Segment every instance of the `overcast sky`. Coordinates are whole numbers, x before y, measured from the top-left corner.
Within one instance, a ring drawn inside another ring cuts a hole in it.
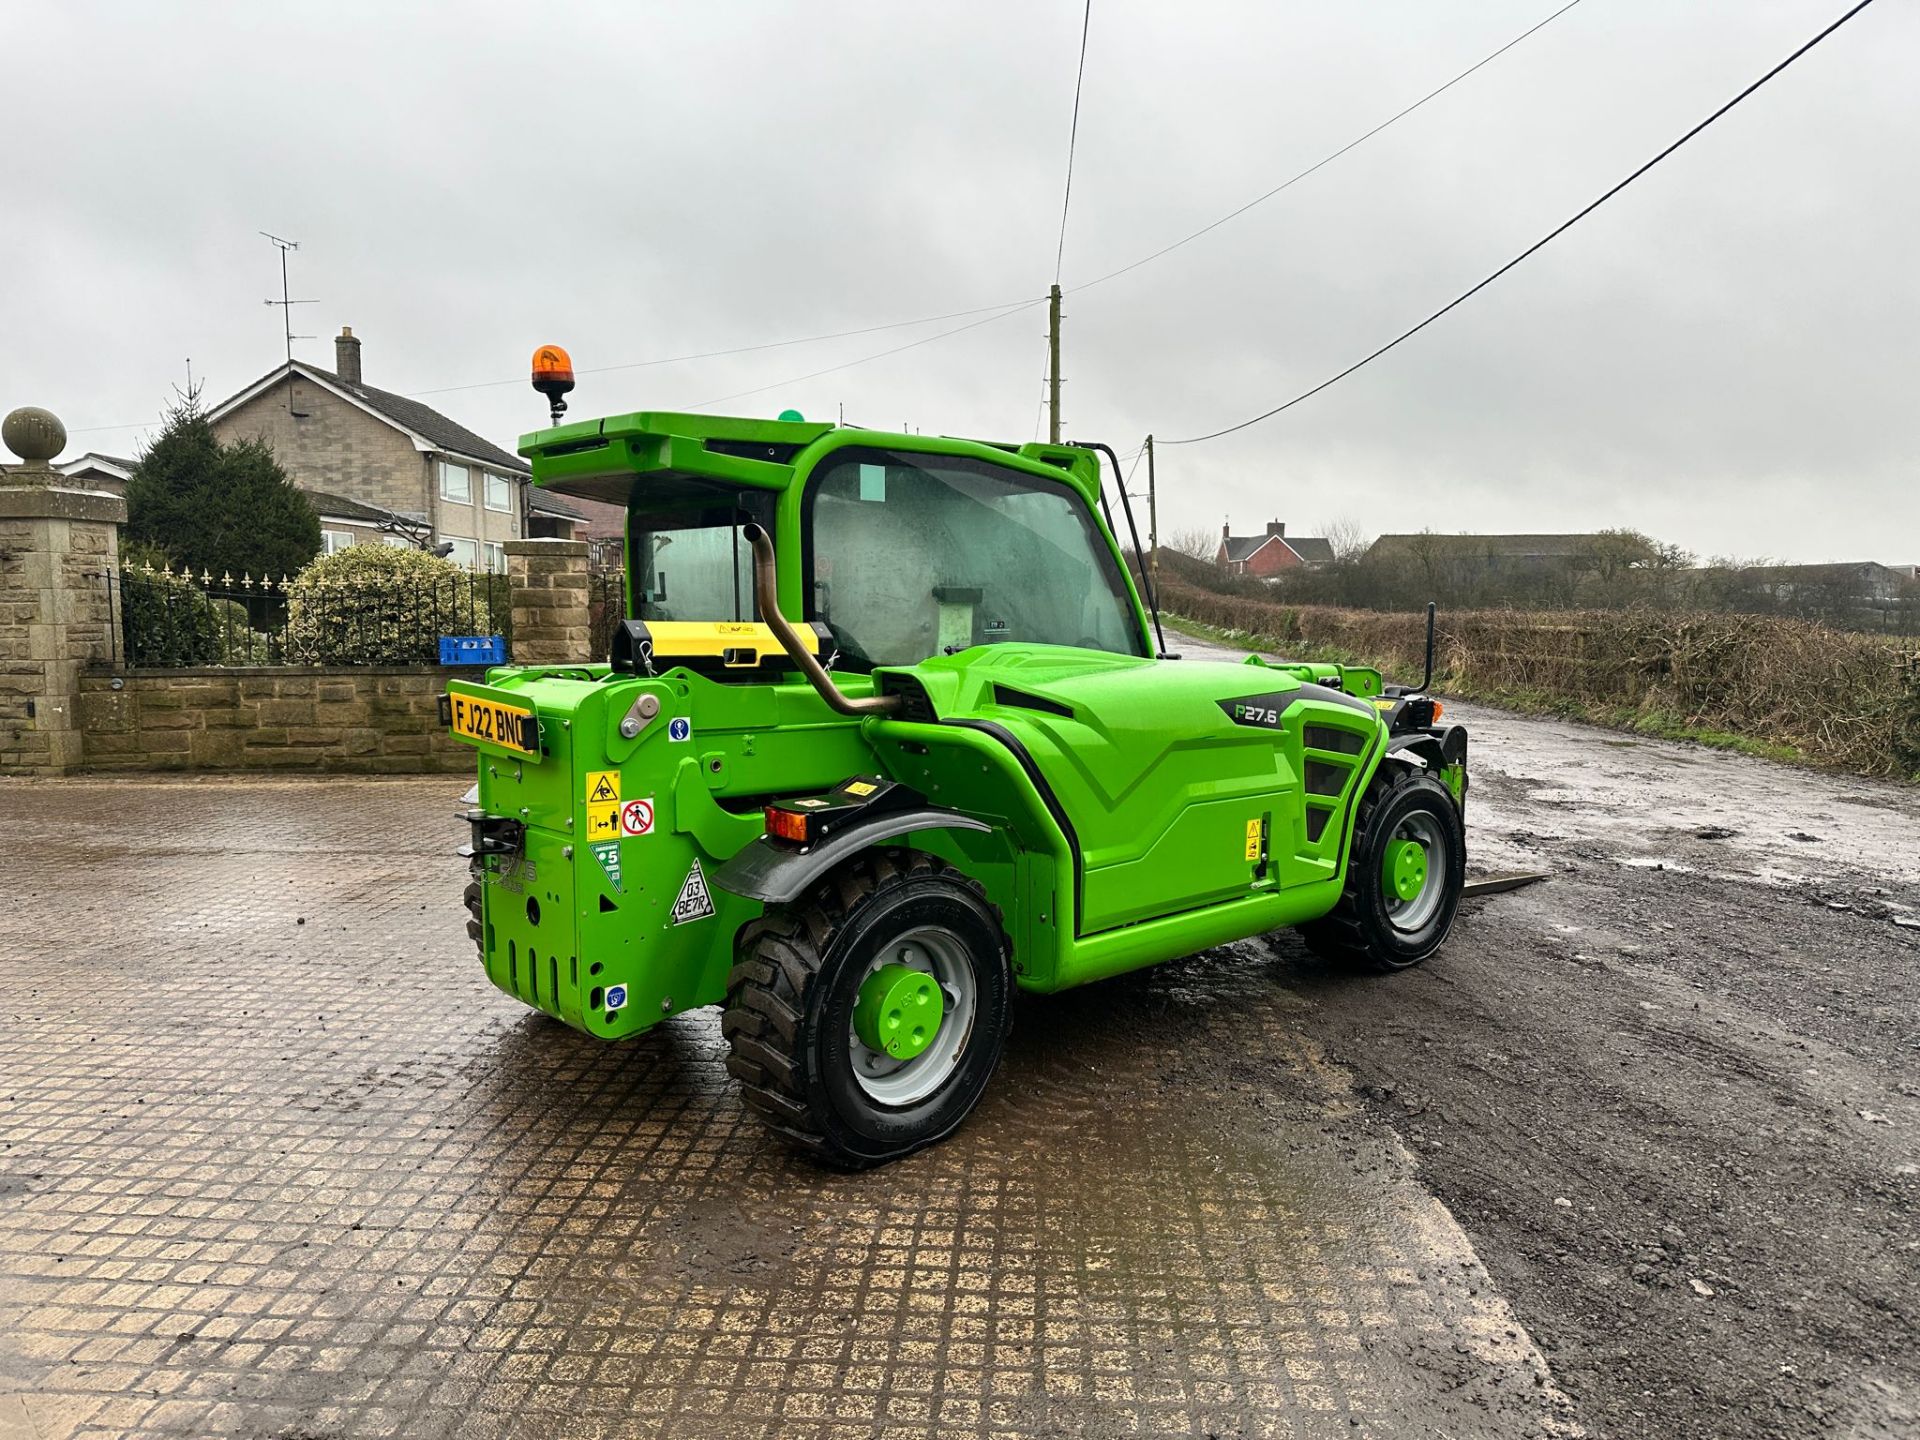
[[[873,326],[1040,296],[1053,277],[1081,13],[1079,0],[965,4],[161,5],[0,0],[9,142],[0,159],[0,406],[47,404],[73,432],[68,452],[134,453],[190,358],[217,400],[280,360],[279,259],[259,229],[296,238],[297,354],[329,367],[341,324],[362,336],[367,382],[425,397],[507,447],[546,418],[524,375],[536,343],[564,343],[582,370]],[[1393,354],[1287,414],[1220,441],[1161,451],[1162,532],[1282,520],[1301,533],[1341,520],[1379,531],[1642,529],[1706,555],[1920,562],[1920,255],[1920,6],[1881,0],[1785,75],[1561,240]],[[1145,432],[1176,439],[1239,421],[1328,376],[1448,300],[1648,157],[1839,14],[1844,0],[1586,0],[1438,100],[1286,192],[1184,249],[1078,295],[1074,288],[1202,226],[1337,148],[1552,12],[1561,0],[1302,0],[1257,4],[1094,0],[1064,267],[1066,433],[1132,451]],[[1044,306],[812,379],[796,379],[969,323],[961,320],[713,359],[581,375],[574,418],[652,407],[779,413],[1003,439],[1034,438],[1044,369]]]

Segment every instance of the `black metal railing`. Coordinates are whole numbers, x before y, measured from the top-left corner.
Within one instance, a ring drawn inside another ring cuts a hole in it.
[[[511,603],[505,575],[466,572],[425,579],[406,577],[386,582],[327,582],[308,577],[193,574],[143,565],[125,567],[105,578],[120,621],[121,664],[136,668],[169,668],[303,665],[427,665],[440,663],[443,637],[502,636],[511,655]]]

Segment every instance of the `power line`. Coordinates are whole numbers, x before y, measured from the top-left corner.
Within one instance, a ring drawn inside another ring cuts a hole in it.
[[[1159,442],[1170,445],[1196,444],[1231,434],[1282,413],[1321,392],[1394,349],[1506,274],[1666,159],[1767,84],[1870,5],[1874,0],[1859,0],[1851,8],[1680,137],[1527,248],[1435,312],[1363,358],[1316,385],[1277,406],[1228,427],[1197,436]]]
[[[1265,202],[1405,118],[1582,2],[1570,0],[1556,11],[1372,129],[1248,203],[1175,242],[1071,290],[1086,290],[1136,269],[1192,242]],[[1047,297],[1039,297],[848,330],[716,350],[683,354],[582,369],[579,374],[602,374],[753,353],[981,316],[984,324],[1031,307]],[[1091,0],[1085,0],[1059,240],[1056,255],[1056,284],[1062,269],[1077,137],[1077,128],[1090,26]],[[741,398],[858,366],[974,328],[968,324],[840,365],[779,381],[721,399]],[[524,384],[525,379],[519,378],[431,388],[401,393],[409,399]],[[69,433],[81,434],[145,428],[155,421],[77,428]]]
[[[1130,272],[1185,246],[1253,209],[1346,154],[1418,110],[1577,6],[1581,0],[1570,0],[1566,4],[1436,88],[1356,138],[1261,195],[1205,226],[1141,258],[1080,285],[1069,287],[1070,291],[1083,291]]]
[[[984,318],[877,353],[794,377],[696,403],[691,409],[700,409],[810,380],[859,366],[961,333],[1023,312],[1045,302],[1045,297],[1016,303]]]
[[[1091,0],[1087,0],[1083,12],[1083,26],[1075,89],[1059,239],[1056,256],[1056,268],[1054,284],[1058,286],[1062,266],[1071,193],[1071,185],[1075,152],[1077,144],[1077,128],[1090,24]]]
[[[1045,296],[844,331],[734,348],[674,356],[578,370],[578,374],[598,374],[776,349],[876,333],[980,315],[997,319],[1044,302]],[[841,369],[849,368],[973,328],[970,324],[807,376],[785,380],[762,388],[770,389]],[[412,398],[507,386],[524,386],[524,378],[504,381],[486,382],[397,393]],[[157,422],[146,421],[129,424],[72,428],[71,435],[144,428]]]
[[[1017,301],[848,330],[705,352],[698,352],[578,370],[578,374],[599,374],[750,353],[847,338],[1002,311],[1012,306],[1035,302]],[[524,377],[508,380],[476,383],[407,392],[409,398],[526,384]]]

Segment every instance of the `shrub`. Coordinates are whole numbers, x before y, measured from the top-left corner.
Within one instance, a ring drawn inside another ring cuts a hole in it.
[[[186,577],[164,570],[124,569],[120,576],[122,632],[128,664],[137,667],[188,667],[220,664],[223,658],[223,636],[227,621],[210,598]]]
[[[318,518],[310,502],[291,482],[262,438],[223,444],[216,435],[194,388],[168,409],[161,433],[139,458],[127,487],[129,542],[161,549],[175,566],[215,573],[287,573],[312,559],[322,544]]]
[[[355,546],[315,560],[296,576],[288,591],[289,615],[285,638],[287,659],[300,664],[408,665],[437,663],[441,635],[491,635],[508,611],[504,577],[472,574],[452,562],[415,549],[386,546]]]

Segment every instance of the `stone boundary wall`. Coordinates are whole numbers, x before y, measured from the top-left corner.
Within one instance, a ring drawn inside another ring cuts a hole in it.
[[[474,773],[476,751],[452,739],[438,716],[438,699],[450,678],[484,680],[484,670],[473,668],[266,668],[178,669],[84,674],[79,681],[78,718],[85,770],[258,770],[315,773]]]

